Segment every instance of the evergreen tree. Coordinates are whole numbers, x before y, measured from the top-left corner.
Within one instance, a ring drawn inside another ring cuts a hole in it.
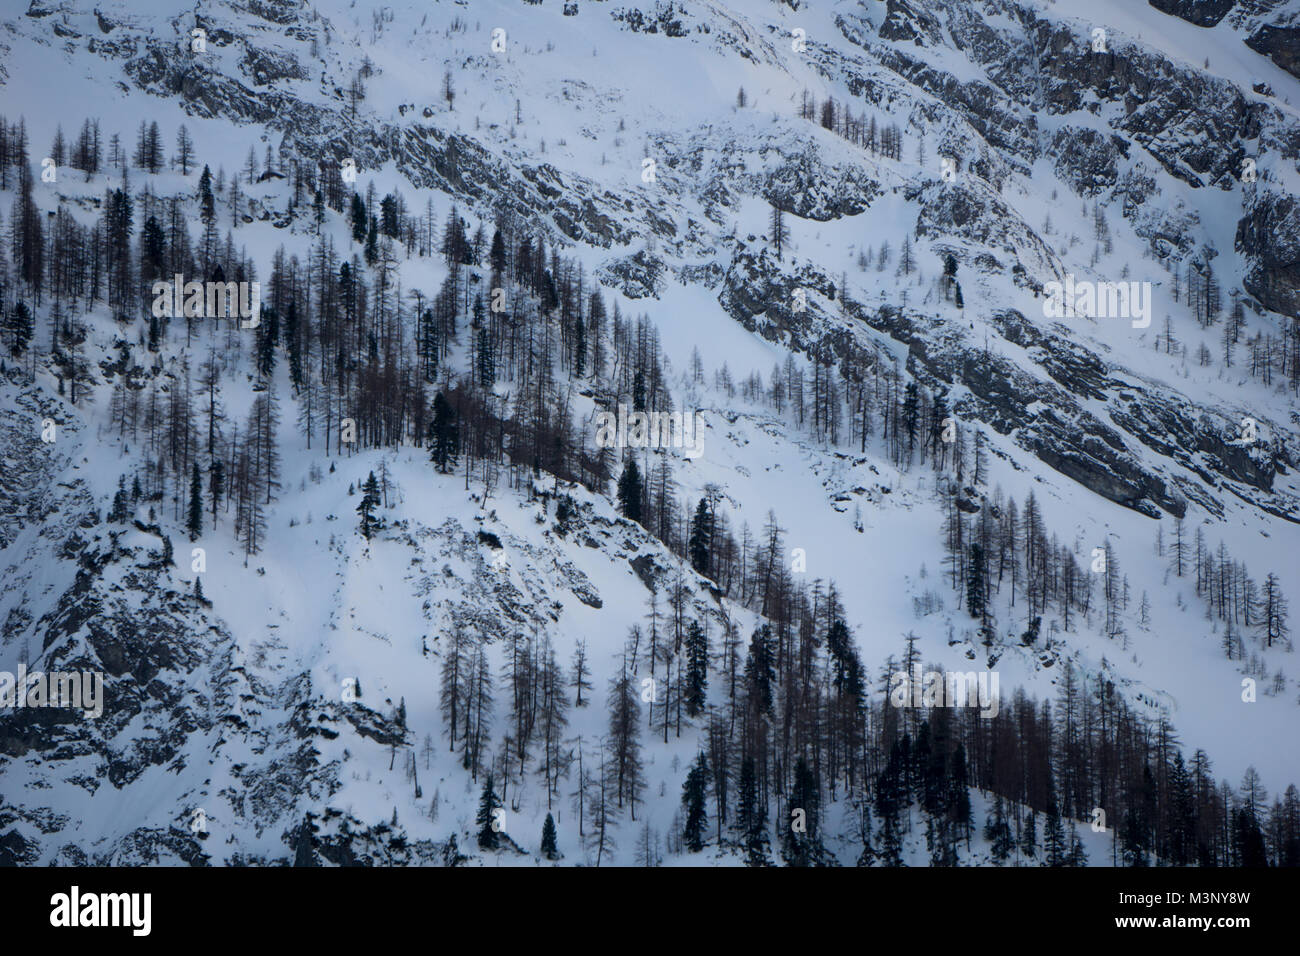
[[[1044,837],[1045,865],[1049,867],[1059,867],[1068,865],[1071,847],[1067,843],[1065,833],[1055,801],[1048,807]]]
[[[632,394],[632,406],[634,412],[646,412],[646,378],[643,370],[637,369],[633,377]]]
[[[162,276],[165,268],[165,238],[161,227],[154,216],[148,216],[141,233],[141,268],[140,277],[142,285],[147,286]]]
[[[276,309],[262,306],[260,320],[256,330],[257,368],[260,376],[264,379],[269,378],[274,371],[276,360],[275,348],[279,337],[279,318]]]
[[[1021,834],[1021,850],[1026,857],[1033,858],[1037,855],[1037,832],[1036,815],[1032,809],[1027,814],[1026,822]]]
[[[224,464],[219,460],[214,460],[210,466],[209,485],[209,492],[212,510],[214,528],[216,528],[218,507],[225,490],[224,471]]]
[[[365,259],[368,265],[373,266],[377,263],[379,258],[378,241],[379,230],[377,217],[371,216],[369,220],[369,228],[366,235],[364,251]]]
[[[212,176],[209,168],[206,164],[200,177],[198,189],[199,189],[200,217],[205,224],[212,223],[215,219],[215,201],[212,188]]]
[[[478,842],[480,849],[495,850],[500,847],[500,835],[496,825],[496,811],[502,807],[499,797],[495,794],[493,773],[489,772],[485,778],[476,820],[479,827]]]
[[[894,815],[884,818],[882,825],[879,855],[881,866],[895,868],[903,866],[902,853],[902,842],[898,819]]]
[[[476,353],[477,375],[479,387],[485,390],[490,390],[495,382],[496,375],[492,349],[487,327],[480,327],[477,331]],[[481,309],[481,299],[477,299],[477,304]]]
[[[29,308],[25,303],[20,301],[10,311],[5,318],[4,327],[11,340],[10,351],[15,358],[21,357],[27,349],[33,334],[34,324]],[[0,303],[1,309],[4,303]]]
[[[505,272],[506,264],[506,253],[503,236],[500,229],[496,229],[491,240],[489,259],[493,273],[500,274]]]
[[[714,520],[706,498],[702,497],[699,501],[691,523],[688,548],[692,567],[700,574],[708,576],[710,572],[710,544],[714,536]]]
[[[776,678],[771,645],[772,639],[770,625],[764,624],[753,633],[744,669],[745,686],[750,704],[763,714],[771,713],[773,704],[772,688]]]
[[[1145,867],[1147,863],[1143,845],[1142,830],[1138,814],[1132,809],[1125,810],[1121,832],[1122,851],[1125,866],[1137,868]]]
[[[351,205],[351,235],[354,242],[362,243],[366,242],[368,219],[364,202],[358,193],[354,192]]]
[[[1071,820],[1069,830],[1070,851],[1067,865],[1074,867],[1083,867],[1087,865],[1087,856],[1083,844],[1073,820]]]
[[[574,323],[573,368],[573,375],[577,378],[583,378],[586,373],[587,350],[586,333],[586,325],[580,318]]]
[[[124,487],[124,478],[120,476],[118,489],[115,493],[112,505],[106,517],[109,522],[118,522],[125,523],[130,515],[131,510],[128,504],[128,495]]]
[[[380,500],[378,483],[373,471],[371,471],[362,489],[363,493],[361,500],[356,510],[360,516],[360,531],[368,542],[380,523],[372,514],[373,509],[379,504]]]
[[[972,618],[983,619],[985,612],[985,586],[983,574],[984,558],[983,548],[977,543],[971,543],[969,550],[969,563],[967,573],[967,610]]]
[[[194,541],[202,534],[203,512],[199,464],[195,461],[192,465],[192,473],[189,503],[187,517],[187,530],[190,541]]]
[[[824,866],[820,829],[820,789],[815,775],[804,758],[800,757],[795,767],[793,787],[790,792],[788,802],[789,818],[783,821],[782,855],[788,866],[797,867]]]
[[[556,841],[556,829],[552,814],[548,812],[543,826],[540,852],[545,859],[553,861],[559,858]]]
[[[704,710],[706,702],[708,659],[708,643],[706,634],[699,622],[692,620],[688,626],[685,643],[687,669],[685,695],[685,700],[688,717],[696,717]]]
[[[643,484],[639,469],[634,458],[629,455],[618,482],[617,495],[621,514],[631,520],[641,523],[642,515]]]
[[[752,756],[746,755],[742,761],[738,789],[737,826],[742,835],[745,848],[745,861],[748,866],[769,866],[766,810],[759,795],[754,760]]]
[[[430,448],[430,456],[440,474],[446,474],[450,468],[454,468],[459,449],[459,425],[456,414],[441,392],[434,397],[433,414],[428,433]]]
[[[708,769],[705,754],[701,751],[688,772],[683,790],[682,805],[686,813],[683,836],[686,847],[692,852],[699,852],[704,846],[704,833],[708,823],[706,803],[708,784]]]
[[[1001,796],[996,796],[993,811],[986,822],[984,833],[985,838],[991,845],[991,854],[995,863],[1001,864],[1009,858],[1014,848],[1014,843],[1009,825],[1005,816],[1005,810]]]

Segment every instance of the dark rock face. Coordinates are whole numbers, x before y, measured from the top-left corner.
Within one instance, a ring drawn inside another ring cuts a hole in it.
[[[960,176],[955,182],[935,185],[926,188],[916,195],[921,204],[915,229],[917,238],[960,238],[1012,255],[1035,280],[1041,282],[1058,276],[1059,270],[1055,257],[1039,237],[1006,202],[977,177]]]
[[[635,33],[657,34],[662,32],[665,36],[677,38],[686,37],[688,30],[671,3],[656,8],[655,12],[649,13],[637,9],[617,10],[612,14],[615,20],[623,23],[625,27]]]
[[[907,0],[887,0],[885,18],[878,33],[883,40],[910,40],[918,46],[936,46],[940,44],[940,25],[937,19],[918,5]]]
[[[1228,415],[1204,412],[1170,389],[1134,385],[1130,376],[1086,348],[1011,309],[992,316],[992,322],[1008,341],[1018,346],[1052,379],[1049,383],[1006,358],[964,345],[945,333],[941,321],[886,306],[874,311],[849,303],[849,322],[837,321],[819,308],[812,292],[827,298],[829,279],[807,266],[788,274],[774,258],[741,251],[734,260],[719,295],[719,303],[744,326],[773,341],[783,341],[808,354],[831,356],[867,365],[881,360],[869,333],[879,333],[908,347],[907,369],[924,387],[940,393],[962,385],[968,393],[953,409],[967,419],[978,420],[1014,439],[1046,464],[1104,498],[1156,518],[1162,512],[1183,515],[1189,499],[1214,512],[1223,510],[1211,491],[1220,488],[1287,520],[1300,521],[1294,500],[1273,493],[1274,474],[1291,465],[1295,452],[1284,444],[1244,446],[1236,439],[1237,425]],[[807,290],[808,309],[799,311],[791,307],[796,287]],[[1093,401],[1105,403],[1106,414],[1096,415],[1085,406]],[[1188,481],[1183,469],[1201,478]]]
[[[5,375],[0,374],[0,399],[6,412],[0,416],[0,448],[26,448],[29,453],[8,457],[0,471],[0,547],[7,547],[24,527],[45,521],[56,508],[54,483],[58,472],[68,464],[60,443],[34,443],[30,440],[32,428],[46,420],[56,423],[56,429],[64,429],[67,416],[62,408],[43,394],[8,387]],[[8,375],[15,381],[20,380],[20,374],[12,371]]]
[[[927,121],[940,125],[957,117],[969,124],[989,145],[1004,150],[1006,154],[1031,163],[1038,155],[1037,122],[1031,110],[1022,108],[1003,88],[980,80],[963,81],[923,60],[909,55],[906,48],[875,42],[867,20],[849,14],[836,16],[836,25],[845,39],[869,51],[872,57],[908,83],[934,96],[937,101],[922,99],[914,107]],[[1003,75],[992,63],[1017,62],[1021,51],[976,17],[953,35],[958,45],[989,67],[992,74]],[[835,64],[851,92],[876,103],[896,98],[897,93],[850,61]],[[1015,76],[1008,67],[1006,78],[1016,93],[1031,93],[1015,83]],[[1001,174],[994,167],[981,175],[994,182]],[[983,156],[974,163],[988,162]]]
[[[51,533],[72,523],[77,529],[53,559],[38,552],[28,564],[53,581],[67,581],[52,608],[37,621],[25,614],[10,615],[18,630],[5,632],[5,640],[40,638],[40,673],[100,673],[103,679],[98,717],[70,708],[13,708],[0,713],[0,774],[21,778],[21,766],[45,763],[50,778],[113,804],[134,781],[149,780],[164,786],[175,777],[177,793],[227,820],[246,820],[255,829],[273,825],[304,799],[322,799],[338,788],[336,764],[323,762],[314,742],[339,737],[341,730],[384,746],[402,745],[406,728],[369,708],[320,699],[307,674],[293,674],[274,684],[245,664],[231,632],[209,616],[208,605],[173,584],[166,539],[155,528],[136,523],[134,531],[155,536],[157,542],[127,547],[122,525],[57,516],[47,526]],[[202,833],[191,832],[183,803],[171,826],[151,821],[94,846],[65,842],[56,861],[75,865],[204,865],[210,861]],[[74,841],[75,822],[43,806],[46,790],[15,786],[0,809],[0,863],[37,863],[56,845],[64,829]],[[207,788],[208,762],[218,763],[236,786],[215,792]],[[213,741],[203,766],[190,766],[195,736]],[[88,496],[68,485],[64,507],[84,505]],[[250,750],[266,756],[266,763],[242,763]],[[0,510],[11,504],[0,492]]]
[[[768,201],[786,211],[803,218],[825,221],[863,213],[881,190],[879,184],[857,167],[828,167],[819,161],[814,151],[806,150],[789,158],[771,173],[763,189],[764,194]]]
[[[597,276],[602,283],[618,289],[631,299],[658,298],[665,266],[661,260],[643,250],[632,255],[614,259],[597,269]]]
[[[1270,58],[1280,67],[1295,76],[1300,77],[1300,26],[1286,26],[1264,25],[1244,41],[1252,49]]]
[[[618,221],[602,211],[602,203],[620,203],[621,197],[599,192],[592,184],[574,176],[563,176],[551,166],[524,167],[517,175],[475,141],[428,126],[413,125],[374,140],[372,161],[377,165],[391,157],[412,183],[511,208],[524,217],[549,217],[562,232],[571,239],[605,248],[629,242],[631,237]]]
[[[1078,23],[1065,23],[1006,0],[987,0],[974,12],[971,4],[954,0],[930,0],[928,10],[942,18],[953,43],[984,68],[988,76],[1009,99],[968,102],[919,81],[924,72],[899,67],[905,48],[896,45],[870,51],[884,65],[943,99],[979,130],[989,144],[1009,148],[987,130],[1014,130],[1018,112],[1027,109],[1063,114],[1081,110],[1099,111],[1096,101],[1121,104],[1124,111],[1108,120],[1117,134],[1148,151],[1172,174],[1192,185],[1235,188],[1245,149],[1241,142],[1258,136],[1288,157],[1295,156],[1300,145],[1295,122],[1267,102],[1247,98],[1233,84],[1198,68],[1168,57],[1135,38],[1110,35],[1105,52],[1094,52],[1087,32]],[[1244,12],[1226,0],[1159,0],[1156,4],[1194,22],[1218,22],[1228,13],[1259,18],[1259,4]],[[1293,66],[1298,44],[1286,33],[1294,27],[1278,23],[1257,30],[1255,46]],[[836,20],[842,34],[865,47],[858,20],[848,15]],[[1024,29],[1005,29],[989,16],[995,12]]]
[[[1151,6],[1163,12],[1180,18],[1198,26],[1209,27],[1217,25],[1235,5],[1236,0],[1148,0]]]
[[[1235,243],[1236,249],[1248,257],[1250,267],[1244,279],[1246,290],[1270,310],[1293,317],[1300,317],[1300,203],[1296,197],[1262,190],[1257,191],[1249,207],[1248,213],[1238,224]]]
[[[1106,52],[1096,52],[1068,28],[1039,22],[1036,33],[1045,51],[1040,62],[1050,78],[1047,108],[1053,112],[1066,113],[1086,108],[1088,94],[1125,105],[1125,116],[1115,124],[1118,131],[1150,152],[1171,174],[1195,186],[1214,184],[1227,188],[1234,185],[1245,151],[1240,141],[1259,136],[1265,105],[1250,101],[1231,83],[1173,62],[1142,47],[1113,40]]]
[[[261,49],[249,46],[241,63],[241,67],[257,86],[262,86],[283,80],[297,80],[307,78],[307,73],[292,55],[284,52]]]
[[[1053,138],[1048,151],[1058,177],[1068,183],[1080,196],[1093,197],[1115,185],[1118,177],[1117,161],[1121,153],[1110,138],[1090,128],[1068,126],[1060,128]]]

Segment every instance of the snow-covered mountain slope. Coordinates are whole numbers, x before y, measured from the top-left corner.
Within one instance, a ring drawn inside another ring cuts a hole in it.
[[[1203,749],[1229,794],[1197,776],[1201,830],[1257,807],[1234,789],[1247,775],[1269,791],[1257,819],[1276,863],[1299,836],[1299,688],[1279,597],[1300,595],[1300,204],[1297,0],[1054,3],[1047,0],[407,2],[37,0],[0,21],[0,114],[24,131],[30,210],[9,132],[0,210],[14,234],[43,219],[44,265],[15,237],[0,275],[0,310],[35,316],[25,349],[6,323],[0,487],[0,669],[103,672],[105,712],[93,721],[57,708],[0,711],[0,860],[27,863],[411,863],[477,862],[534,864],[548,812],[563,862],[741,863],[751,835],[737,830],[744,755],[755,756],[775,859],[792,809],[812,809],[831,857],[858,861],[865,812],[875,861],[990,863],[998,840],[979,831],[1005,798],[1018,833],[1026,810],[1073,817],[1089,861],[1108,864],[1130,816],[1138,851],[1190,863],[1164,821],[1175,789],[1170,725],[1190,764]],[[255,330],[208,317],[150,326],[150,218],[161,249],[152,276],[259,281],[268,314]],[[1002,720],[894,708],[888,681],[911,652],[933,668],[998,673]],[[700,415],[702,454],[599,448],[599,412],[644,405]],[[968,760],[975,834],[966,842],[955,806],[909,778],[900,821],[888,795],[897,740]],[[1095,283],[1135,283],[1124,315],[1053,314],[1051,292]],[[706,851],[682,850],[683,786],[700,752],[712,770]],[[618,704],[634,688],[644,785],[627,806],[618,772]],[[448,474],[430,465],[434,395],[448,396],[463,422],[464,442]],[[774,709],[754,710],[752,634],[780,634]],[[690,621],[708,639],[706,710],[685,717]],[[183,124],[192,156],[152,169],[135,155],[139,128],[157,122],[168,158]],[[482,786],[489,777],[504,808],[502,850],[476,847]],[[97,120],[102,161],[42,163],[60,131],[69,155],[85,119]],[[629,459],[644,470],[646,513],[633,521],[614,484]],[[124,273],[114,273],[114,191],[133,200]],[[374,535],[359,534],[357,507],[372,472],[383,480]],[[989,753],[1005,741],[1030,768],[1014,792]],[[700,501],[717,522],[699,574],[690,543]],[[474,251],[447,253],[442,228],[460,216]],[[1086,747],[1075,741],[1073,681],[1086,689]],[[1208,838],[1201,862],[1239,862],[1244,851]],[[201,530],[186,535],[193,467],[200,476]],[[1103,800],[1086,778],[1115,772],[1128,790]],[[562,728],[538,719],[555,695],[569,702]],[[205,165],[216,197],[209,227],[200,198]],[[1143,768],[1161,809],[1143,818]],[[571,683],[580,647],[591,687]],[[214,462],[227,483],[211,502]]]

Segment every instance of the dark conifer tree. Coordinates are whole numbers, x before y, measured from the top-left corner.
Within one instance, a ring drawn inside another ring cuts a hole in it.
[[[489,260],[494,274],[504,274],[506,267],[506,254],[504,241],[500,229],[495,229],[490,247]]]
[[[742,761],[738,787],[737,826],[741,833],[745,848],[745,861],[748,866],[769,866],[766,811],[759,793],[753,756],[746,755]]]
[[[367,240],[368,220],[364,202],[359,194],[353,193],[351,208],[351,234],[354,242],[363,243]]]
[[[626,461],[618,483],[617,493],[620,511],[622,515],[638,523],[642,523],[642,504],[644,490],[640,471],[634,458],[629,456]]]
[[[374,508],[379,504],[380,500],[378,483],[373,471],[371,471],[362,489],[363,493],[361,500],[356,510],[360,516],[360,531],[368,542],[378,527],[378,522],[372,513]]]
[[[750,703],[760,713],[771,713],[773,702],[772,689],[776,679],[772,649],[772,639],[770,625],[764,624],[753,633],[744,669],[745,686]]]
[[[1131,809],[1126,809],[1124,814],[1121,832],[1122,852],[1125,866],[1129,867],[1140,868],[1148,866],[1143,842],[1142,826],[1139,817],[1139,813]]]
[[[459,450],[459,425],[456,414],[440,391],[435,397],[433,405],[433,414],[429,429],[428,439],[430,447],[430,456],[440,474],[446,474],[450,468],[454,468]]]
[[[689,554],[692,567],[702,575],[708,576],[710,572],[710,543],[714,536],[714,522],[706,497],[701,497],[691,523],[689,542]]]
[[[494,776],[490,771],[485,778],[476,820],[479,827],[478,842],[480,849],[495,850],[500,847],[500,835],[497,825],[496,813],[503,805],[494,790]]]
[[[367,264],[373,267],[377,263],[379,258],[378,241],[379,230],[377,217],[372,215],[369,220],[369,228],[366,235],[364,253]]]
[[[1054,798],[1047,810],[1044,837],[1044,847],[1045,865],[1049,867],[1059,867],[1068,865],[1071,848],[1067,842],[1064,830]]]
[[[200,470],[196,460],[192,465],[192,474],[187,517],[187,530],[190,542],[195,540],[202,534],[203,516]]]
[[[552,814],[548,812],[543,826],[540,852],[545,859],[553,861],[559,858],[556,829]]]
[[[1037,833],[1036,814],[1031,808],[1026,815],[1026,821],[1021,833],[1021,850],[1026,857],[1033,858],[1037,856]]]
[[[984,551],[978,543],[971,543],[969,550],[969,563],[967,571],[967,610],[971,617],[979,619],[984,618],[986,597],[983,573],[984,563]]]
[[[821,866],[825,863],[820,830],[820,789],[816,776],[804,758],[800,757],[795,767],[793,784],[787,805],[787,818],[782,823],[782,854],[788,866],[797,867]]]
[[[30,311],[26,303],[19,301],[9,312],[5,319],[5,329],[10,338],[10,352],[16,358],[22,356],[26,351],[33,335],[34,323]]]
[[[701,751],[688,772],[682,793],[682,805],[686,815],[684,824],[683,837],[686,848],[692,852],[698,852],[703,849],[705,832],[707,825],[707,806],[706,801],[709,777],[705,754]]]
[[[210,466],[209,483],[209,493],[212,511],[214,528],[216,527],[219,504],[225,491],[224,466],[220,460],[214,460]]]
[[[985,838],[991,845],[991,854],[995,863],[1001,864],[1009,858],[1014,848],[1014,842],[1010,828],[1006,819],[1003,799],[1000,795],[995,798],[994,807],[985,825],[984,834]]]
[[[685,643],[687,669],[685,695],[685,702],[688,716],[696,717],[704,710],[706,703],[708,659],[708,640],[703,628],[698,621],[693,620],[688,626]]]

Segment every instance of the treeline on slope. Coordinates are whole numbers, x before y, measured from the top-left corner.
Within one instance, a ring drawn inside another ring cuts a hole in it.
[[[507,211],[497,215],[490,238],[453,208],[440,230],[430,202],[423,217],[409,216],[400,195],[347,194],[331,168],[268,155],[259,174],[255,157],[230,179],[203,166],[195,194],[159,198],[146,183],[133,194],[125,153],[113,137],[107,170],[121,170],[94,225],[82,226],[61,207],[46,239],[34,199],[23,125],[7,129],[1,171],[17,164],[11,234],[15,281],[0,271],[0,306],[11,355],[37,362],[32,327],[20,328],[19,290],[39,308],[49,299],[48,363],[75,405],[98,380],[80,354],[87,332],[72,316],[105,303],[120,324],[119,358],[99,368],[112,381],[111,426],[128,449],[133,443],[146,462],[118,492],[111,517],[124,521],[134,501],[171,502],[194,538],[231,511],[247,556],[259,552],[266,534],[264,511],[279,487],[277,363],[285,362],[306,444],[319,440],[326,455],[409,443],[427,446],[438,470],[464,469],[466,483],[529,485],[542,473],[605,493],[614,455],[594,446],[594,429],[575,426],[571,411],[575,394],[590,394],[607,408],[624,401],[637,411],[672,411],[655,325],[608,309],[579,266]],[[857,794],[892,818],[916,782],[905,756],[921,739],[920,725],[890,737],[872,730],[863,668],[835,597],[797,584],[786,562],[783,535],[773,515],[757,541],[745,525],[737,541],[713,487],[695,504],[678,502],[668,455],[626,453],[618,490],[619,506],[723,592],[765,618],[742,666],[738,636],[730,626],[716,655],[703,622],[673,621],[671,642],[651,626],[646,659],[635,634],[611,691],[611,735],[588,760],[578,744],[579,813],[590,813],[604,842],[614,813],[638,803],[639,700],[632,681],[642,667],[664,683],[666,700],[646,721],[657,734],[681,733],[682,720],[703,719],[709,673],[722,673],[728,686],[726,733],[710,708],[707,752],[692,780],[688,815],[698,845],[701,787],[713,789],[720,840],[733,789],[747,844],[760,840],[759,814],[795,806],[820,822],[822,799]],[[814,359],[810,377],[789,357],[765,388],[755,373],[741,387],[833,446],[846,439],[863,449],[878,429],[891,459],[908,468],[916,459],[957,476],[980,464],[959,427],[955,442],[943,439],[946,405],[880,360],[841,366]],[[164,347],[180,333],[151,310],[153,280],[177,275],[255,282],[256,266],[218,227],[218,198],[226,203],[233,231],[253,212],[239,187],[272,178],[290,179],[289,220],[309,197],[316,239],[305,262],[279,249],[273,258],[252,345],[256,396],[244,424],[226,420],[221,385],[240,366],[246,339],[235,318],[185,323],[186,348],[177,362],[164,363]],[[493,684],[480,646],[469,659],[457,652],[447,700],[462,701],[453,725],[475,774],[483,761]],[[511,676],[511,707],[536,713],[538,691],[552,709],[542,751],[549,793],[559,787],[560,695],[553,661],[544,653],[543,678]],[[434,296],[399,286],[399,244],[408,256],[441,254],[448,275]],[[501,780],[522,778],[535,725],[517,716],[497,755]],[[822,862],[817,823],[804,834],[778,827],[789,862]],[[163,168],[156,128],[146,125],[138,136],[135,163],[147,178]],[[344,257],[324,229],[326,206],[350,217],[352,252]],[[73,152],[89,177],[99,171],[97,124],[90,123]],[[959,812],[935,829],[943,862],[967,830]],[[1001,777],[981,772],[981,784],[1015,802],[1023,795]],[[956,781],[967,760],[943,743],[943,768]],[[175,164],[184,176],[200,166],[181,136]],[[971,554],[964,548],[953,572],[969,593]],[[194,382],[188,354],[196,335],[207,351]],[[885,858],[895,862],[896,824],[886,824]],[[735,396],[725,364],[714,383]],[[194,210],[202,227],[196,239],[187,225]],[[200,501],[202,472],[208,476],[208,503]],[[704,382],[698,354],[689,375]],[[1227,860],[1230,840],[1210,853]]]
[[[548,811],[568,805],[579,835],[597,864],[613,851],[623,826],[633,827],[646,796],[646,748],[696,728],[701,746],[685,777],[680,810],[665,835],[642,819],[635,852],[643,865],[659,864],[661,843],[672,853],[699,852],[709,847],[740,853],[750,865],[832,866],[849,849],[860,865],[902,866],[908,833],[923,829],[930,865],[956,865],[970,857],[971,839],[980,823],[971,807],[971,786],[994,796],[982,827],[992,862],[1074,867],[1088,862],[1075,820],[1102,827],[1111,835],[1111,860],[1118,865],[1300,865],[1300,794],[1293,785],[1272,802],[1252,767],[1237,790],[1214,778],[1206,752],[1197,749],[1189,762],[1167,720],[1151,721],[1129,708],[1109,677],[1082,678],[1065,662],[1057,701],[1041,703],[1018,691],[991,716],[969,708],[902,705],[890,698],[895,676],[921,666],[910,634],[902,658],[885,661],[874,698],[833,585],[799,594],[792,627],[763,623],[743,646],[737,628],[724,616],[718,635],[711,620],[692,616],[685,586],[678,582],[663,601],[652,591],[645,625],[631,629],[609,687],[607,732],[595,741],[566,734],[572,708],[590,703],[591,673],[588,646],[580,642],[566,673],[548,639],[518,634],[510,640],[499,682],[494,680],[483,645],[462,629],[455,630],[443,662],[441,694],[447,745],[476,778],[483,773],[480,847],[495,849],[491,810],[507,802],[519,809],[534,778],[546,793]],[[506,701],[500,744],[488,753],[497,690]],[[548,813],[549,844],[553,859],[554,818]],[[425,738],[426,765],[434,744]]]
[[[454,206],[440,231],[430,201],[422,218],[407,215],[400,195],[335,197],[329,205],[350,209],[353,251],[341,256],[322,226],[330,185],[294,159],[282,174],[269,150],[260,175],[255,159],[229,180],[204,165],[194,194],[159,198],[148,181],[133,193],[126,156],[113,144],[108,172],[120,174],[120,184],[108,187],[99,220],[85,227],[60,206],[47,239],[34,198],[24,127],[0,122],[7,131],[4,171],[17,164],[12,247],[16,283],[0,272],[0,315],[11,357],[30,359],[32,372],[41,353],[72,404],[80,403],[99,379],[82,356],[87,330],[74,316],[106,303],[120,324],[119,359],[103,369],[112,380],[111,419],[119,439],[144,445],[148,462],[138,480],[147,499],[171,497],[178,516],[195,466],[207,473],[214,523],[234,506],[236,529],[249,556],[261,549],[260,511],[277,489],[275,365],[286,362],[303,435],[329,454],[431,441],[441,395],[439,468],[457,463],[492,486],[505,468],[513,484],[543,472],[600,489],[608,477],[608,450],[595,448],[594,430],[574,423],[574,396],[583,391],[610,405],[623,398],[640,410],[669,411],[656,328],[648,320],[607,311],[602,295],[573,260],[560,257],[541,230],[534,235],[513,215],[501,214],[488,242],[483,224],[472,229]],[[155,317],[153,283],[177,275],[211,281],[257,282],[256,266],[218,227],[218,200],[225,200],[235,229],[246,216],[238,185],[274,177],[290,179],[289,219],[304,196],[314,195],[315,242],[305,262],[279,249],[270,264],[255,332],[242,333],[238,318]],[[259,399],[244,427],[226,422],[221,389],[241,363],[250,336]],[[442,254],[449,272],[434,296],[402,288],[398,276],[399,242],[410,256]],[[156,129],[143,127],[136,163],[146,177],[158,172]],[[179,363],[164,366],[161,350],[183,320],[186,350]],[[34,315],[48,298],[49,335],[35,344]],[[195,377],[188,358],[197,334],[205,355]],[[466,370],[460,375],[446,361],[462,340]],[[187,217],[194,211],[203,228],[191,237]],[[155,355],[147,369],[131,351]]]

